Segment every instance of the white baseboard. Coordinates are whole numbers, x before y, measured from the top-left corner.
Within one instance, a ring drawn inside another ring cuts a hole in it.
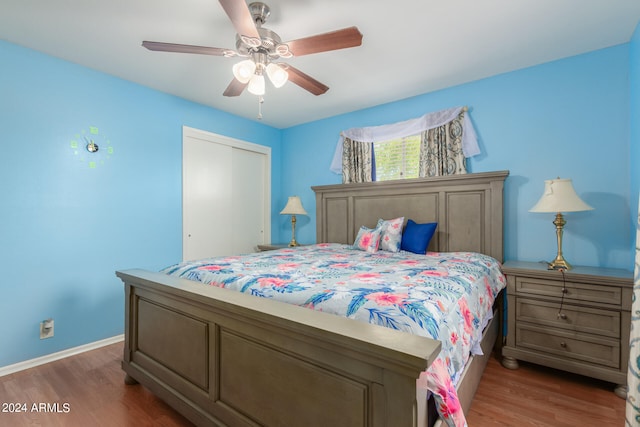
[[[14,364],[0,367],[0,377],[41,365],[81,353],[119,342],[124,341],[124,334],[90,343],[58,352]]]

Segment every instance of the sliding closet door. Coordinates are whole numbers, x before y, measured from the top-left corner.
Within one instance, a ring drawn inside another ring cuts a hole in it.
[[[268,242],[270,238],[270,148],[233,139],[185,127],[183,131],[183,259],[190,260],[222,255],[230,255],[253,252],[258,244]]]
[[[268,165],[264,154],[249,150],[234,148],[232,152],[232,181],[231,204],[233,215],[233,222],[238,225],[232,228],[233,253],[246,253],[255,251],[257,244],[268,243],[265,239],[265,228],[269,226],[264,224],[266,198],[265,200],[264,178],[267,172]]]

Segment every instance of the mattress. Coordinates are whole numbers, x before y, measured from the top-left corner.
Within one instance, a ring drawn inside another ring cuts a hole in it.
[[[180,263],[161,270],[167,274],[260,297],[273,299],[441,341],[442,349],[437,359],[418,381],[418,385],[428,389],[435,397],[437,409],[442,419],[450,425],[465,425],[455,389],[456,382],[471,354],[478,353],[482,330],[491,317],[494,300],[506,283],[499,262],[492,257],[472,252],[431,252],[421,255],[403,251],[397,252],[379,251],[372,253],[355,249],[352,245],[334,244],[319,244],[236,256],[219,257]]]

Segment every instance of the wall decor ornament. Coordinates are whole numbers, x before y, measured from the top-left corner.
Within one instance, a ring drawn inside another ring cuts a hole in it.
[[[89,168],[93,169],[104,165],[113,154],[114,150],[110,140],[105,133],[101,132],[98,127],[90,126],[73,135],[75,136],[70,140],[70,146],[75,156],[77,156],[79,161],[87,164]]]

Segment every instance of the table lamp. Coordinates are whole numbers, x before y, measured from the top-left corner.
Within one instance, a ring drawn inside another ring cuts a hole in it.
[[[291,215],[292,233],[292,238],[288,246],[292,247],[299,246],[295,238],[295,233],[296,215],[307,215],[307,213],[303,207],[300,198],[297,196],[290,196],[286,205],[280,214],[287,215]]]
[[[563,258],[562,245],[563,228],[566,223],[561,212],[575,212],[580,211],[593,210],[593,208],[581,200],[574,190],[571,179],[562,179],[558,178],[551,180],[545,180],[545,187],[543,195],[535,205],[530,210],[530,212],[541,213],[557,213],[553,223],[556,227],[557,245],[557,256],[552,262],[548,263],[548,269],[552,270],[571,270],[571,265]]]

